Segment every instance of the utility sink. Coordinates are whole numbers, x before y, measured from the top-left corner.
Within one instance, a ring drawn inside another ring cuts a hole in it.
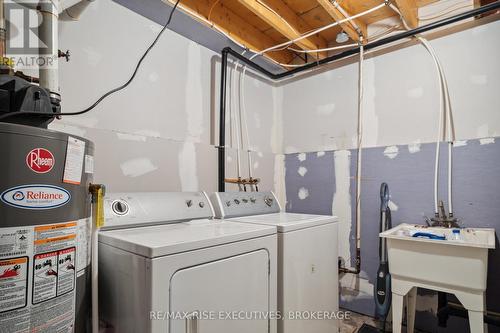
[[[401,224],[396,227],[381,233],[379,237],[386,238],[390,272],[393,278],[426,282],[452,289],[456,288],[480,291],[485,291],[486,287],[488,256],[488,249],[495,249],[495,230],[488,228],[468,228],[460,229],[461,240],[453,240],[453,229],[406,224]],[[425,238],[412,237],[413,233],[429,233],[446,237],[445,241]]]
[[[453,229],[406,224],[402,224],[378,235],[386,239],[390,272],[391,276],[393,333],[401,333],[404,298],[407,297],[407,332],[413,332],[414,328],[417,288],[424,288],[454,294],[468,312],[470,332],[475,333],[485,333],[484,317],[486,300],[485,296],[487,277],[488,251],[495,248],[495,229],[481,228],[470,228],[460,229],[460,239],[454,240]],[[413,237],[415,233],[436,235],[442,239],[433,239]]]

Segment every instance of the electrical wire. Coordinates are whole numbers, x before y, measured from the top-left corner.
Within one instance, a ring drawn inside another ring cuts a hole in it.
[[[216,0],[210,8],[209,13],[207,17],[208,20],[210,20],[212,12],[217,4],[221,1],[220,0]]]
[[[136,76],[144,60],[149,53],[154,47],[171,22],[173,15],[177,8],[181,0],[177,0],[174,5],[169,15],[168,19],[161,30],[153,41],[143,54],[139,60],[132,74],[128,80],[123,84],[109,91],[104,94],[99,98],[90,106],[83,110],[75,112],[52,114],[51,117],[67,116],[80,115],[88,112],[93,109],[109,96],[129,86]],[[14,116],[23,115],[38,115],[36,116],[45,115],[37,112],[11,112],[0,116],[0,121],[6,118]]]
[[[441,12],[437,14],[422,16],[417,19],[420,21],[428,21],[433,20],[452,13],[458,10],[471,7],[471,5],[470,1],[467,1],[463,3],[456,4],[445,9]],[[459,5],[461,6],[456,6]]]
[[[378,5],[372,8],[352,16],[346,18],[342,20],[336,21],[332,23],[317,29],[286,42],[270,47],[259,52],[253,55],[250,59],[251,60],[257,56],[264,54],[270,51],[284,46],[288,46],[294,44],[299,41],[303,39],[307,38],[313,35],[326,30],[343,23],[349,22],[355,19],[363,16],[373,12],[385,6],[386,6],[385,2]]]
[[[355,47],[359,46],[359,44],[355,43],[351,44],[349,44],[338,46],[320,49],[313,50],[309,50],[297,49],[290,47],[287,48],[290,50],[299,53],[311,53],[320,52],[331,51],[348,48]]]
[[[275,15],[280,18],[280,20],[284,22],[292,31],[296,31],[296,29],[285,19],[277,12],[261,0],[256,0],[257,4],[258,3],[269,11]]]

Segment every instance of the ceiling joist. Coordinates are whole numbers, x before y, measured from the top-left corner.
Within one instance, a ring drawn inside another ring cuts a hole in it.
[[[238,42],[250,49],[260,51],[277,44],[277,42],[247,22],[241,17],[226,7],[221,1],[211,0],[182,0],[180,6],[188,9],[207,19],[210,13],[210,21]],[[295,57],[292,51],[284,50],[267,53],[267,56],[279,63],[290,63]],[[163,0],[168,2],[170,0]]]
[[[337,46],[344,45],[339,35],[342,30],[355,42],[366,42],[371,38],[378,38],[392,33],[400,25],[399,16],[388,6],[381,6],[386,0],[221,0],[182,0],[178,6],[199,20],[222,32],[234,41],[257,53],[278,45],[284,46],[265,53],[266,57],[280,64],[285,68],[290,68],[286,65],[299,65],[321,59],[341,51]],[[449,14],[439,5],[428,6],[441,0],[391,0],[398,7],[402,18],[412,30],[419,26],[419,8],[430,6],[424,11],[432,14],[436,20]],[[172,5],[178,0],[161,0]],[[495,0],[474,0],[474,2],[489,2]],[[366,13],[353,19],[349,18],[364,12]],[[466,11],[466,7],[460,7],[461,11]],[[305,50],[310,57],[303,56]],[[420,20],[430,21],[423,16]],[[317,52],[320,48],[329,50]],[[457,3],[461,0],[449,0]],[[367,31],[370,25],[370,36]],[[335,25],[331,26],[333,22],[339,22]],[[315,29],[322,29],[318,33]]]
[[[361,33],[365,41],[367,38],[367,26],[362,20],[358,19],[354,19],[354,20],[342,23],[340,25],[344,31],[348,34],[351,39],[355,41],[359,41]],[[345,20],[347,16],[352,16],[344,10],[341,9],[336,1],[332,2],[329,0],[316,0],[329,14],[335,21]],[[356,30],[359,29],[359,31]]]
[[[405,21],[408,25],[409,27],[413,29],[417,27],[418,27],[418,9],[417,5],[416,0],[395,0],[396,4],[400,11]]]
[[[300,17],[281,0],[257,0],[239,0],[243,5],[284,36],[291,40],[298,38],[303,34],[313,29]],[[296,45],[305,50],[309,50],[322,49],[327,47],[327,42],[320,35],[314,35],[296,42]],[[327,52],[321,52],[317,53],[309,53],[315,58],[320,59],[327,56]]]

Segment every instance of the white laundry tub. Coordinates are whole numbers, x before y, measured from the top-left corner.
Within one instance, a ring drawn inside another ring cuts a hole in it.
[[[488,258],[488,249],[495,249],[495,230],[487,228],[471,228],[461,229],[461,240],[449,240],[453,229],[427,227],[419,225],[402,224],[380,234],[380,237],[387,238],[387,244],[390,272],[393,278],[423,282],[429,282],[435,285],[441,285],[454,289],[464,289],[482,291],[486,290]],[[448,240],[434,240],[422,238],[411,237],[411,231],[432,232],[445,235]]]

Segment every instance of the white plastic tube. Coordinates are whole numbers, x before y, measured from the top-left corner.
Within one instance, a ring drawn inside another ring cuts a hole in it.
[[[234,92],[235,91],[233,83],[236,81],[232,74],[237,73],[238,63],[237,61],[233,70],[231,70],[229,86],[231,87],[230,96],[230,105],[231,115],[230,119],[232,132],[231,135],[236,137],[236,144],[237,166],[237,175],[238,179],[241,178],[241,158],[240,147],[241,145],[240,140],[240,136],[238,124],[237,113],[234,106],[235,103]]]
[[[349,16],[345,10],[342,7],[336,0],[335,0],[331,2],[342,15],[347,18]],[[361,30],[357,24],[356,25],[355,21],[351,21],[349,22],[356,31],[360,37],[362,34]]]
[[[452,180],[452,156],[453,142],[455,139],[455,134],[453,126],[451,104],[447,82],[444,70],[434,50],[428,41],[424,38],[420,36],[416,36],[417,40],[423,45],[432,57],[438,72],[440,91],[440,109],[438,125],[438,137],[436,145],[436,156],[434,182],[434,198],[435,214],[438,214],[438,200],[439,169],[440,143],[446,138],[448,141],[448,204],[450,216],[453,216]],[[390,4],[390,8],[400,15],[402,21],[407,31],[409,28],[398,8],[392,4]]]
[[[358,142],[357,157],[356,180],[356,245],[359,250],[361,243],[361,184],[362,162],[362,155],[363,133],[363,97],[364,93],[363,88],[363,73],[364,51],[364,47],[362,44],[362,36],[361,39],[359,57],[359,65],[358,88]]]

